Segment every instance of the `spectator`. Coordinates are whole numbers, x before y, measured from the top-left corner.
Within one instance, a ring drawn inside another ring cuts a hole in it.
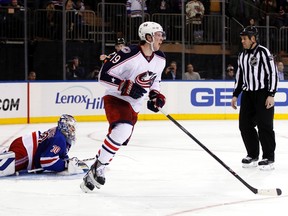
[[[90,80],[98,80],[98,76],[100,71],[100,67],[99,66],[95,66],[93,70],[87,75],[87,79]]]
[[[117,38],[116,43],[115,41],[115,52],[108,55],[102,54],[100,56],[100,60],[103,61],[108,58],[108,59],[117,52],[119,52],[125,45],[125,39],[123,38]]]
[[[11,0],[11,1],[10,7],[17,8],[21,8],[22,7],[18,2],[18,0]]]
[[[165,80],[180,80],[181,78],[181,77],[178,72],[177,69],[177,65],[176,61],[172,61],[170,64],[165,70],[162,74],[162,79]]]
[[[152,15],[156,13],[171,13],[173,10],[172,6],[174,5],[171,4],[171,0],[153,0],[149,2],[149,4],[148,8],[151,15]]]
[[[186,68],[187,68],[187,71],[185,73],[185,80],[200,80],[201,78],[199,73],[194,71],[194,68],[192,64],[188,64]]]
[[[147,13],[147,10],[146,1],[132,0],[127,0],[126,5],[126,6],[128,17],[134,18],[138,17],[142,17],[143,12],[146,13]]]
[[[253,26],[258,26],[258,25],[255,19],[251,17],[249,20],[249,21],[248,25]]]
[[[80,80],[85,79],[85,72],[84,68],[80,66],[79,56],[78,58],[76,55],[66,67],[66,79],[69,80]]]
[[[186,24],[188,24],[188,33],[190,34],[192,33],[193,34],[194,42],[202,42],[203,38],[202,18],[203,18],[205,10],[204,6],[202,2],[198,0],[190,0],[186,5]],[[190,40],[193,38],[189,37]]]
[[[77,0],[76,3],[75,9],[81,11],[85,11],[85,7],[84,0]]]
[[[22,26],[24,25],[24,7],[20,5],[18,1],[16,0],[11,0],[11,2],[8,7],[8,15],[5,19],[7,23],[7,27],[6,29],[8,36],[7,34],[8,39],[9,37],[14,38],[23,38],[24,34]],[[20,27],[21,25],[21,29]]]
[[[30,71],[28,75],[28,80],[30,80],[31,81],[36,80],[36,72],[34,71]]]
[[[129,35],[128,33],[130,41],[138,41],[138,36],[135,32],[135,29],[138,29],[138,27],[142,22],[142,18],[144,13],[147,13],[147,10],[146,1],[140,0],[142,1],[136,0],[127,0],[126,4],[126,8],[128,17]]]
[[[269,14],[276,14],[278,12],[277,9],[277,5],[275,0],[265,0],[261,3],[260,7],[261,11],[262,11],[260,15],[261,19],[260,25],[265,25],[266,23],[266,15]],[[272,26],[276,26],[276,23],[275,19],[271,19],[270,21],[270,25]]]
[[[230,63],[227,67],[226,75],[225,80],[234,80],[235,78],[235,73],[234,68]]]
[[[191,23],[199,25],[200,24],[202,24],[202,20],[205,10],[204,6],[202,2],[198,0],[190,0],[186,5],[186,19],[187,23]]]
[[[279,80],[284,80],[285,79],[284,72],[284,66],[283,62],[279,61],[277,64],[277,68]]]
[[[83,21],[81,12],[75,9],[76,6],[72,0],[67,0],[65,6],[67,17],[67,25],[68,35],[67,35],[69,39],[77,39],[80,37],[81,37]]]
[[[285,12],[285,8],[282,6],[280,6],[278,14],[276,18],[276,27],[280,28],[284,26],[287,26],[288,24],[288,17],[286,12],[288,11]]]
[[[47,27],[47,37],[50,39],[54,39],[59,38],[58,33],[58,29],[59,23],[57,21],[55,6],[54,2],[51,1],[50,3],[49,1],[46,7],[46,15],[47,21],[46,19]]]

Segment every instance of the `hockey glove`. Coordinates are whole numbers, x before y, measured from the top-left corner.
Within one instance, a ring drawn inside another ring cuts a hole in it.
[[[158,107],[162,108],[165,104],[166,100],[165,96],[159,92],[155,90],[153,90],[149,92],[149,100],[147,102],[147,108],[154,112],[158,112],[159,111]]]
[[[68,173],[72,175],[74,174],[78,174],[83,173],[88,170],[88,166],[82,161],[77,158],[78,157],[74,157],[72,158],[67,161],[68,165],[67,169]]]
[[[122,80],[118,87],[118,90],[121,91],[121,95],[128,96],[133,97],[131,98],[137,99],[143,96],[147,91],[139,85],[136,83],[131,82],[133,81],[127,80]]]

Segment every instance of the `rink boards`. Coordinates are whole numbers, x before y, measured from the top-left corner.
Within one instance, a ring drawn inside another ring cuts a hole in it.
[[[102,98],[106,89],[98,82],[42,82],[22,82],[0,83],[0,124],[28,123],[40,123],[53,122],[57,120],[61,114],[68,113],[75,116],[78,121],[102,121],[106,119],[103,107],[104,106]],[[161,91],[167,98],[165,110],[172,115],[176,119],[198,120],[205,119],[213,120],[234,119],[238,118],[239,109],[235,110],[231,108],[230,103],[232,96],[234,81],[167,81],[161,83]],[[287,109],[288,103],[288,88],[286,80],[279,83],[277,95],[275,97],[275,119],[288,119]],[[139,115],[139,120],[161,120],[167,119],[162,113],[154,113],[146,109],[146,100]]]

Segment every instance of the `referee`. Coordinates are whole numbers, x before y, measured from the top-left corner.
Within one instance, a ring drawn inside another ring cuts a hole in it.
[[[252,167],[256,167],[258,162],[258,165],[261,170],[270,170],[274,169],[275,151],[276,146],[274,128],[273,130],[274,108],[274,96],[277,90],[278,78],[277,72],[273,57],[268,49],[258,43],[258,31],[256,27],[252,26],[245,27],[240,34],[241,42],[244,49],[238,56],[238,68],[236,73],[234,90],[231,102],[232,108],[237,109],[236,105],[238,97],[242,91],[239,119],[239,127],[244,144],[248,155],[242,159],[242,167],[247,168]],[[262,160],[258,161],[260,151],[260,143],[262,148]]]

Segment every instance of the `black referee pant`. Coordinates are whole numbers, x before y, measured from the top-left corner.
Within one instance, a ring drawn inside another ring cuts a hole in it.
[[[243,91],[242,94],[240,110],[239,119],[239,127],[243,141],[245,145],[247,152],[247,156],[254,158],[259,158],[259,149],[261,144],[263,153],[262,156],[263,160],[265,158],[269,160],[274,161],[275,157],[274,153],[276,148],[275,135],[273,127],[274,111],[274,106],[269,109],[266,109],[265,102],[268,95],[266,90],[260,90],[256,91]],[[256,127],[257,125],[258,133]],[[260,145],[258,144],[260,140]]]

